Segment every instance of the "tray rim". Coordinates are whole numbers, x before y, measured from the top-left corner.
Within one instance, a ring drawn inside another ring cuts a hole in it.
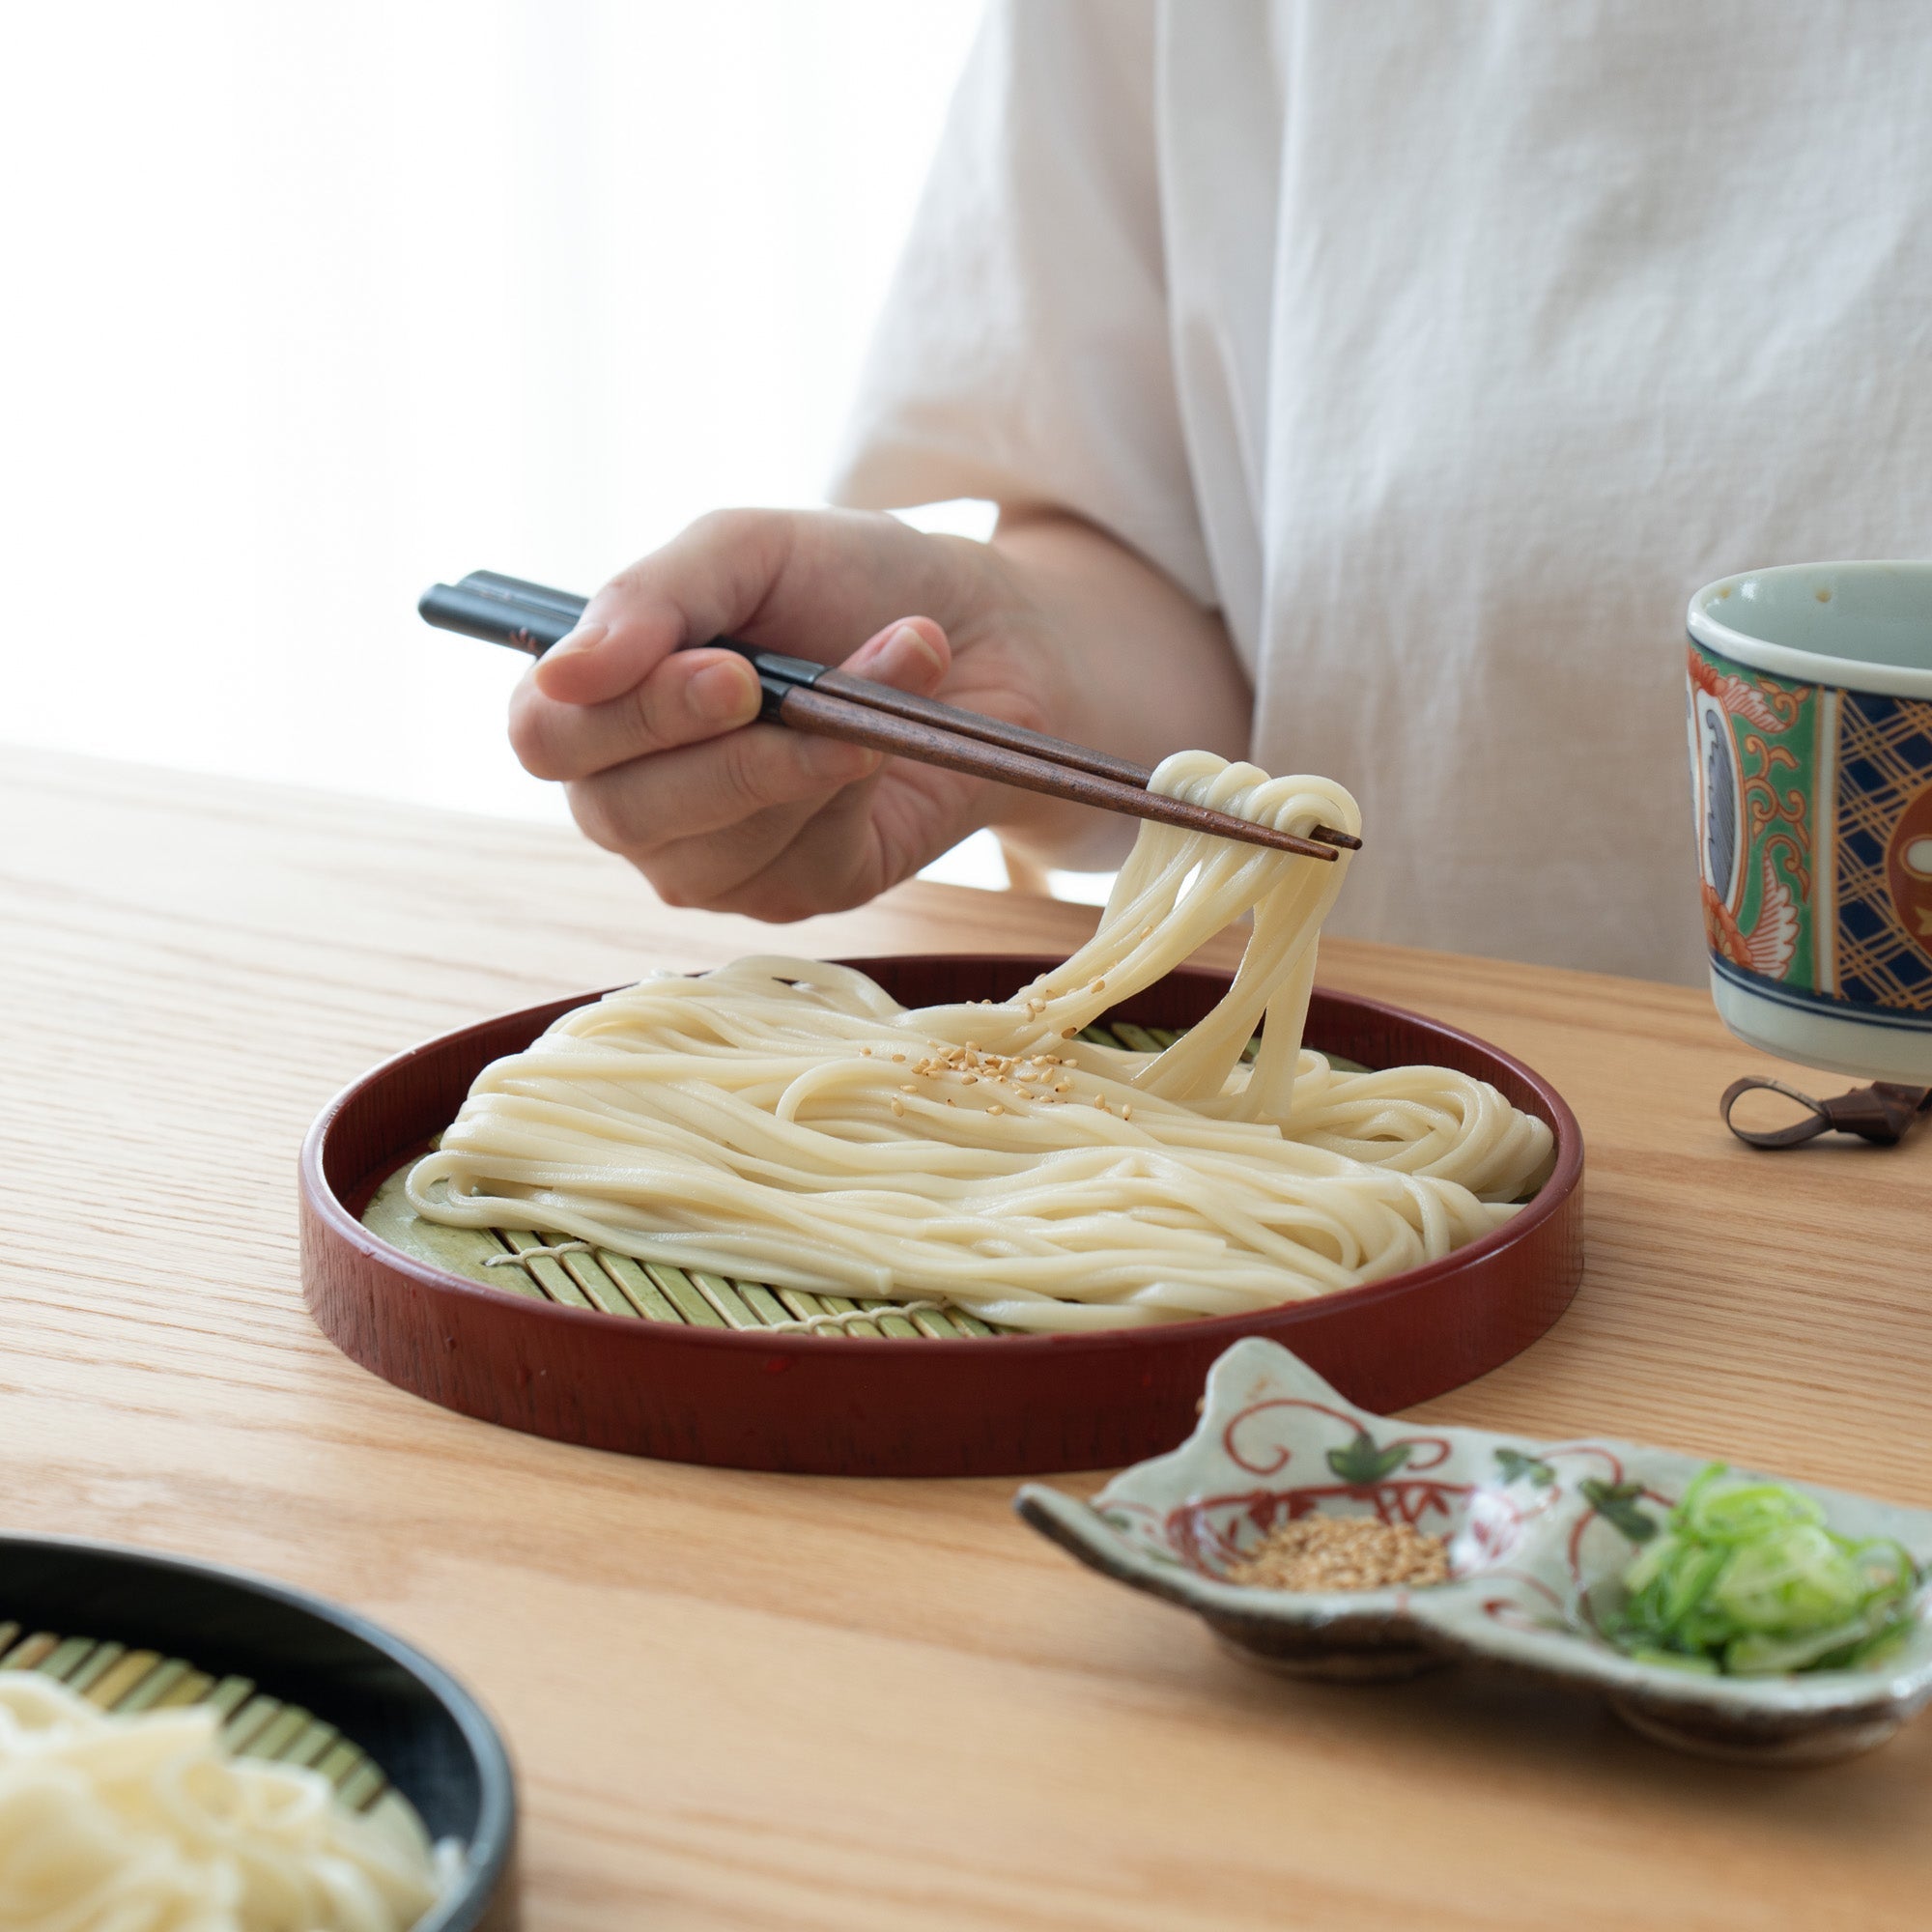
[[[1371,1015],[1438,1035],[1500,1063],[1534,1093],[1548,1113],[1556,1142],[1556,1163],[1538,1193],[1508,1223],[1436,1260],[1368,1284],[1268,1308],[1143,1326],[1087,1332],[920,1339],[921,1358],[995,1351],[1004,1360],[1022,1350],[1037,1354],[1133,1350],[1178,1336],[1204,1342],[1225,1332],[1232,1342],[1261,1316],[1283,1321],[1348,1312],[1414,1293],[1527,1239],[1565,1206],[1579,1185],[1585,1158],[1581,1126],[1566,1100],[1548,1080],[1514,1056],[1463,1029],[1386,1002],[1316,984],[1315,998],[1339,999]],[[371,1089],[389,1082],[416,1060],[529,1016],[533,1037],[556,1018],[620,989],[615,986],[508,1010],[420,1039],[342,1088],[320,1113],[304,1137],[298,1169],[304,1202],[335,1236],[432,1291],[514,1304],[520,1319],[542,1323],[556,1321],[702,1349],[820,1355],[831,1345],[844,1357],[903,1356],[911,1344],[903,1338],[842,1336],[834,1344],[812,1334],[785,1330],[715,1328],[658,1322],[519,1296],[431,1264],[375,1236],[338,1196],[325,1175],[328,1134],[342,1115]],[[1060,963],[1047,955],[969,952],[867,955],[830,962],[865,971],[881,965],[909,966],[934,960],[1006,960],[1018,967]],[[1184,964],[1163,978],[1230,982],[1233,976],[1220,970]]]

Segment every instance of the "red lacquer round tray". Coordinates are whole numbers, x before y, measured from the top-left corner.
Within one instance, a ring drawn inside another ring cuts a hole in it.
[[[1479,1076],[1553,1127],[1557,1159],[1549,1181],[1510,1223],[1440,1261],[1369,1286],[1267,1311],[1115,1333],[912,1341],[719,1329],[627,1319],[495,1291],[386,1244],[356,1218],[377,1185],[454,1118],[476,1072],[595,994],[554,1002],[453,1032],[402,1054],[351,1086],[318,1118],[301,1151],[302,1270],[306,1299],[321,1327],[350,1357],[404,1389],[480,1419],[595,1447],[675,1461],[795,1472],[900,1476],[1029,1473],[1119,1465],[1172,1447],[1191,1429],[1208,1365],[1236,1338],[1264,1334],[1290,1348],[1359,1406],[1388,1412],[1452,1389],[1516,1355],[1549,1327],[1575,1295],[1582,1268],[1582,1142],[1577,1120],[1555,1091],[1526,1066],[1468,1035],[1382,1003],[1316,990],[1306,1026],[1309,1044],[1375,1067],[1430,1062]],[[851,960],[908,1007],[1001,996],[1058,959],[967,953]],[[1176,1029],[1199,1020],[1227,987],[1227,975],[1184,968],[1115,1009],[1107,1019]]]

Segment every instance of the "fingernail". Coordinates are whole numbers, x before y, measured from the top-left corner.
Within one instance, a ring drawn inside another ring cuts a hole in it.
[[[884,672],[887,676],[912,674],[928,675],[940,667],[938,652],[921,631],[909,624],[901,624],[888,636],[867,667],[868,673]]]
[[[739,664],[720,662],[704,668],[692,677],[687,687],[687,701],[695,717],[704,724],[723,724],[749,718],[755,707],[751,676]]]
[[[544,654],[546,659],[551,660],[590,650],[603,640],[608,634],[608,627],[600,621],[579,625],[562,638]]]

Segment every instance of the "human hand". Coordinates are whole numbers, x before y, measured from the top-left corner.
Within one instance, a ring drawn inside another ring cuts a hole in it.
[[[906,877],[994,814],[1000,790],[983,781],[758,722],[759,684],[749,663],[730,651],[683,648],[689,640],[726,635],[1044,731],[1061,728],[1060,668],[1047,622],[1000,554],[981,544],[921,533],[887,516],[845,512],[730,511],[708,516],[611,582],[591,599],[576,630],[530,669],[512,699],[509,734],[520,760],[536,776],[564,781],[576,822],[596,842],[629,859],[667,901],[785,921],[855,905]]]

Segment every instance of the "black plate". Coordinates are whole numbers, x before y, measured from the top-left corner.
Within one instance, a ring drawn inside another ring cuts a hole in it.
[[[431,1660],[371,1622],[286,1585],[220,1567],[80,1540],[0,1535],[0,1617],[71,1635],[108,1639],[186,1659],[202,1671],[251,1677],[263,1691],[322,1717],[363,1749],[416,1809],[433,1838],[459,1837],[468,1848],[462,1882],[413,1932],[515,1932],[519,1919],[515,1882],[516,1798],[508,1755],[493,1721],[465,1689]]]

